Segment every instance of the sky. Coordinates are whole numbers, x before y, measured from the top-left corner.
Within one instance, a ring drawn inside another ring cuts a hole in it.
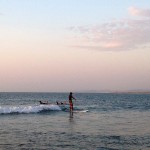
[[[0,0],[0,92],[68,92],[73,91],[77,92],[84,91],[111,91],[150,90],[150,0],[73,0],[20,0]]]

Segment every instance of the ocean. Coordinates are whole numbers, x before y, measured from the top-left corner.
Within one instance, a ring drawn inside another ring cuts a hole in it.
[[[77,100],[74,103],[74,114],[70,114],[68,106],[60,106],[56,105],[56,101],[68,101],[68,93],[0,93],[0,150],[9,150],[7,149],[16,150],[150,150],[150,94],[132,94],[98,93],[73,93]],[[53,105],[40,105],[38,101],[47,101]]]

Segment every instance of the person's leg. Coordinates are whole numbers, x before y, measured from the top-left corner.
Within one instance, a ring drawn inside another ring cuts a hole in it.
[[[73,110],[73,104],[72,102],[71,106],[72,112]]]
[[[70,104],[70,113],[71,111],[71,102]]]
[[[74,104],[70,103],[70,111],[73,111],[73,105]]]

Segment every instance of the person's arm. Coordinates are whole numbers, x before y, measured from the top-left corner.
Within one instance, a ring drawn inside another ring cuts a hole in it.
[[[77,99],[72,96],[72,97],[75,101]]]

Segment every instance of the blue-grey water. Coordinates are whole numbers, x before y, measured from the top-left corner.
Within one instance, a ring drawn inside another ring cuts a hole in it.
[[[74,103],[75,110],[88,110],[88,112],[84,112],[84,111],[73,113],[73,117],[67,110],[69,106],[61,107],[54,104],[57,101],[66,101],[68,98],[68,93],[0,93],[0,150],[9,150],[7,149],[16,150],[63,150],[150,150],[150,94],[107,94],[73,93],[77,100]],[[38,105],[40,100],[44,101],[48,101],[54,105]]]

